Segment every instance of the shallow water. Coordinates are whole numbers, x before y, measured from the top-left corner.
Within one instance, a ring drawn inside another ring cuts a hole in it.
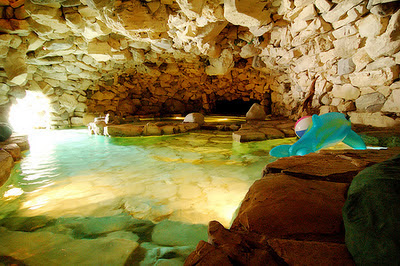
[[[15,167],[9,180],[0,190],[0,225],[4,227],[0,235],[16,241],[21,237],[27,239],[27,235],[16,236],[11,233],[18,231],[31,232],[29,236],[52,232],[51,239],[59,239],[66,236],[76,241],[86,239],[93,228],[86,228],[86,233],[80,231],[82,236],[77,236],[76,223],[82,224],[82,218],[93,221],[93,227],[99,226],[97,217],[108,217],[107,227],[119,219],[134,219],[151,224],[150,228],[161,221],[172,221],[184,224],[204,224],[204,231],[209,220],[217,220],[228,227],[235,211],[252,183],[261,177],[261,171],[266,164],[274,160],[268,154],[271,147],[284,143],[294,143],[294,139],[278,140],[247,143],[238,143],[232,142],[231,132],[213,132],[207,131],[169,136],[122,138],[109,138],[101,136],[90,136],[83,130],[37,131],[29,136],[30,149]],[[150,237],[144,233],[133,232],[140,236],[121,237],[142,246],[145,241],[151,245],[178,246],[161,240],[151,242]],[[42,261],[49,262],[51,257],[55,257],[54,263],[59,262],[59,258],[52,253],[46,257],[41,257]],[[30,220],[30,225],[21,225],[24,230],[12,224]],[[98,234],[93,238],[111,237],[104,233]],[[27,261],[25,257],[20,254],[12,257]],[[128,232],[124,228],[110,232]],[[75,227],[65,226],[72,221]],[[34,219],[42,221],[32,225]],[[111,240],[121,239],[113,235]],[[78,264],[85,262],[77,260]],[[4,253],[0,246],[0,252]],[[84,225],[90,226],[89,222]]]

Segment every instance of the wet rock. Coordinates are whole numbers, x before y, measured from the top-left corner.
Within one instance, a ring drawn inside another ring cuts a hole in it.
[[[314,181],[298,179],[285,174],[271,174],[264,178],[256,181],[249,190],[239,210],[236,218],[233,222],[231,229],[236,230],[244,229],[266,235],[269,238],[285,238],[296,234],[301,235],[305,238],[320,235],[338,235],[341,231],[341,209],[345,201],[344,194],[347,188],[346,184],[333,183],[322,181]],[[263,221],[261,224],[257,221]]]
[[[106,136],[115,137],[125,137],[138,136],[142,134],[143,132],[143,126],[137,125],[128,124],[125,124],[121,125],[107,125],[104,130]]]
[[[201,240],[207,240],[207,226],[199,224],[184,224],[186,223],[164,220],[156,225],[153,230],[152,237],[152,242],[153,242],[159,245],[178,246],[194,246]]]
[[[333,265],[339,263],[345,265],[356,265],[347,249],[345,244],[334,243],[314,241],[302,241],[282,239],[272,239],[267,242],[273,249],[288,265]]]
[[[265,140],[266,138],[265,134],[261,132],[256,131],[244,130],[238,130],[240,131],[233,132],[232,135],[233,141],[240,142],[258,141]]]
[[[162,133],[162,132],[161,128],[156,125],[152,123],[148,123],[144,126],[143,130],[143,134],[148,136],[161,135]]]
[[[8,179],[11,172],[12,166],[13,168],[14,162],[12,156],[6,151],[2,149],[0,149],[0,186],[2,186]]]
[[[184,246],[161,246],[153,243],[145,242],[140,245],[141,249],[145,250],[146,254],[144,260],[141,261],[141,264],[148,265],[183,265],[185,259],[192,251],[194,247]]]
[[[14,161],[21,159],[21,151],[20,147],[17,144],[13,143],[9,143],[11,144],[7,144],[1,147],[1,144],[0,147],[6,151],[12,156]]]
[[[1,226],[0,231],[0,239],[2,243],[7,243],[7,246],[0,246],[0,252],[6,256],[10,256],[27,264],[39,264],[48,263],[55,264],[59,263],[61,257],[63,263],[70,264],[98,264],[121,265],[125,263],[129,256],[139,245],[137,242],[115,235],[106,236],[94,239],[75,239],[69,236],[61,234],[55,234],[48,232],[32,232],[10,231]],[[27,243],[31,243],[25,247],[27,248],[21,251],[20,247],[21,243]],[[26,257],[27,252],[31,255]]]

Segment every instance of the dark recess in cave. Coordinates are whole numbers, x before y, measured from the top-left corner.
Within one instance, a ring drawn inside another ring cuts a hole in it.
[[[242,115],[242,116],[246,115],[246,114],[250,108],[254,103],[260,103],[259,101],[251,99],[249,101],[245,101],[241,99],[237,99],[232,101],[224,100],[218,100],[215,102],[215,106],[213,110],[212,111],[213,114],[228,115]]]

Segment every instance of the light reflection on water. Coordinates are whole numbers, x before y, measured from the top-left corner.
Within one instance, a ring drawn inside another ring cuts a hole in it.
[[[19,165],[17,164],[10,179],[0,190],[0,196],[12,188],[20,188],[25,193],[11,197],[14,203],[10,205],[0,204],[0,217],[15,211],[14,215],[27,216],[44,215],[57,218],[63,216],[108,216],[127,212],[136,218],[158,221],[166,218],[191,223],[206,223],[214,219],[221,221],[224,225],[228,225],[235,210],[254,180],[259,179],[263,167],[273,159],[267,154],[272,145],[278,145],[280,141],[268,141],[249,143],[232,143],[230,132],[203,132],[169,136],[126,138],[109,138],[101,136],[89,136],[86,130],[64,130],[60,131],[37,131],[29,137],[31,148]],[[11,198],[2,197],[3,202]]]

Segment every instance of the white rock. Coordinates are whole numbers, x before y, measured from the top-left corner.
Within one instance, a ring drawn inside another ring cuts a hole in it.
[[[338,39],[350,36],[357,34],[357,28],[353,25],[349,24],[339,28],[333,31],[332,32],[333,36],[337,39]]]
[[[369,14],[369,15],[363,18],[356,23],[357,26],[361,37],[374,37],[379,35],[383,33],[383,31],[385,28],[387,23],[381,18],[373,14]]]
[[[354,36],[345,37],[334,41],[333,42],[335,49],[335,53],[337,57],[346,58],[352,57],[355,54],[361,43],[361,39],[356,35],[352,35]]]
[[[244,58],[248,58],[253,57],[259,54],[260,52],[260,50],[253,45],[255,44],[246,44],[246,45],[242,47],[240,54],[241,57]]]
[[[392,67],[396,65],[394,58],[390,57],[381,57],[367,65],[365,69],[367,71],[375,70],[387,67]]]
[[[325,19],[324,20],[331,23],[339,20],[346,12],[363,1],[361,0],[345,0],[347,1],[342,1],[336,5],[333,9],[326,13],[321,16]]]
[[[348,58],[346,59],[342,59],[338,61],[338,75],[343,75],[351,73],[355,70],[356,66],[352,60],[352,58]]]
[[[315,0],[315,3],[314,3],[317,8],[320,12],[321,13],[325,13],[329,11],[333,4],[329,1],[325,0]]]
[[[271,20],[269,10],[265,9],[266,3],[260,1],[254,0],[244,1],[228,0],[224,0],[224,16],[226,20],[235,25],[239,25],[249,27],[257,27],[268,24]]]
[[[399,122],[394,119],[387,116],[385,116],[381,113],[379,112],[371,113],[367,113],[349,112],[348,115],[350,115],[350,120],[353,124],[357,124],[370,125],[376,127],[391,127],[395,126],[399,124]]]
[[[352,100],[357,99],[360,95],[360,90],[350,84],[345,84],[343,85],[335,85],[333,86],[332,93],[333,97],[337,98],[341,98],[347,100]]]
[[[358,99],[356,99],[355,103],[358,111],[365,112],[375,112],[380,111],[380,110],[385,102],[385,96],[378,92],[373,93],[361,95]]]
[[[355,71],[358,72],[364,69],[365,66],[372,61],[373,61],[369,56],[365,48],[364,47],[359,49],[358,49],[356,53],[352,56],[352,60],[356,67]]]
[[[88,44],[88,54],[92,57],[97,61],[107,61],[111,59],[112,58],[111,53],[111,49],[110,45],[106,42],[93,41]]]
[[[396,90],[392,90],[392,92],[382,108],[381,112],[394,112],[399,113],[400,111],[400,89],[394,89]]]
[[[210,61],[210,65],[206,67],[205,71],[207,75],[223,75],[227,73],[234,65],[233,59],[233,55],[231,51],[225,48],[222,52],[220,57],[216,59],[211,58],[209,61]]]
[[[390,85],[393,81],[399,77],[400,66],[396,65],[389,68],[389,67],[377,70],[357,72],[349,75],[350,80],[352,85],[359,87],[375,86]]]
[[[75,97],[76,96],[66,93],[65,93],[59,97],[59,101],[61,106],[62,106],[70,113],[72,113],[75,109],[78,103],[78,102]]]

